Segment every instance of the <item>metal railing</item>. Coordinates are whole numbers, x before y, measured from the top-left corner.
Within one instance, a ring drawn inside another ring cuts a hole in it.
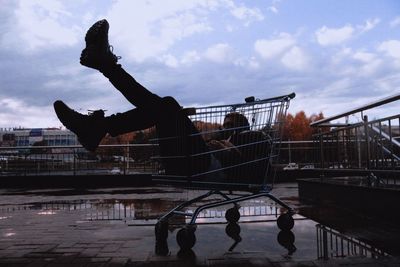
[[[394,174],[400,172],[400,114],[394,114],[381,118],[370,120],[366,114],[370,109],[391,103],[400,99],[400,94],[398,94],[355,109],[350,111],[311,123],[311,126],[318,127],[319,133],[314,135],[314,139],[316,150],[318,150],[319,160],[316,164],[319,168],[326,169],[340,169],[363,170],[373,173],[381,173],[385,172]],[[361,121],[353,123],[349,123],[349,116],[357,115],[361,117]],[[345,120],[345,123],[336,123],[333,121],[340,120]]]
[[[95,153],[90,153],[79,145],[71,146],[37,146],[15,147],[0,147],[0,175],[22,175],[26,176],[45,175],[64,175],[105,174],[118,174],[147,173],[154,174],[158,173],[160,166],[153,158],[158,152],[158,145],[154,144],[126,144],[124,145],[102,145],[97,149]],[[301,166],[315,163],[315,157],[318,150],[315,146],[313,141],[282,141],[281,150],[281,155],[277,164],[287,165],[290,162],[296,162]]]
[[[80,146],[44,146],[10,147],[0,147],[0,174],[4,176],[21,175],[25,176],[46,175],[80,175],[103,174],[123,174],[146,173],[156,173],[159,168],[158,163],[150,158],[158,153],[158,146],[154,144],[128,144],[124,145],[102,145],[93,153],[89,152]]]
[[[375,259],[384,257],[389,255],[382,250],[372,246],[371,245],[351,237],[342,234],[321,224],[316,225],[317,241],[317,254],[319,259],[340,258],[352,256],[361,256]]]

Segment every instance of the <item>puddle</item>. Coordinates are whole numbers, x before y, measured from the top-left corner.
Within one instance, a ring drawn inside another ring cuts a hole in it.
[[[160,217],[183,201],[199,194],[199,191],[189,191],[166,188],[159,188],[151,190],[144,188],[142,193],[139,189],[125,191],[121,189],[94,190],[87,194],[68,194],[49,191],[47,195],[39,191],[32,192],[23,198],[14,192],[5,196],[0,195],[0,234],[9,240],[26,232],[28,227],[31,231],[38,231],[37,235],[49,233],[64,234],[65,228],[91,232],[90,237],[101,239],[130,239],[123,231],[134,233],[138,249],[154,251],[161,255],[182,254],[175,239],[178,230],[190,220],[182,216],[175,216],[169,220],[168,240],[155,244],[154,225]],[[240,223],[226,223],[225,212],[233,204],[204,210],[199,215],[197,220],[196,241],[194,248],[182,256],[191,256],[211,258],[223,255],[232,256],[239,254],[248,258],[255,253],[262,254],[271,259],[282,259],[309,260],[361,256],[371,258],[385,257],[392,253],[397,253],[390,246],[395,244],[382,242],[377,245],[368,242],[367,238],[357,238],[356,232],[340,226],[335,229],[338,224],[329,224],[329,217],[336,213],[323,212],[310,206],[301,207],[301,203],[297,202],[298,214],[294,215],[295,225],[291,231],[281,231],[277,226],[276,221],[279,215],[286,211],[265,197],[240,203]],[[281,199],[288,198],[292,204],[299,200],[295,197],[286,195]],[[184,212],[193,212],[198,205],[192,204]],[[321,224],[320,218],[325,218],[326,224]],[[12,204],[13,196],[18,204]],[[294,192],[292,183],[289,188]],[[354,229],[362,231],[360,227]]]

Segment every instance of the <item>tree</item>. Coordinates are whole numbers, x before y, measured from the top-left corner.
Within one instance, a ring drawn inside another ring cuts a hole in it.
[[[309,126],[311,122],[317,121],[324,118],[322,111],[318,114],[312,114],[309,118],[304,111],[300,111],[294,115],[288,113],[286,117],[282,135],[282,140],[300,141],[307,140],[312,140],[312,135],[318,132],[317,128]]]

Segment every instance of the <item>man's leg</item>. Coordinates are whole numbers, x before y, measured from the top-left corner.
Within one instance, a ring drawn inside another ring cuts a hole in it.
[[[95,23],[88,31],[85,37],[86,47],[82,52],[80,60],[81,64],[88,67],[96,69],[103,73],[118,90],[133,104],[140,109],[110,117],[104,120],[106,127],[98,132],[109,132],[114,135],[137,130],[145,125],[156,124],[158,135],[160,138],[160,147],[162,155],[184,155],[188,157],[191,155],[207,151],[204,141],[196,128],[187,116],[182,112],[179,104],[172,97],[161,98],[149,91],[141,85],[131,76],[117,63],[118,57],[114,55],[108,40],[108,33],[109,25],[106,20],[102,20]],[[93,151],[102,139],[97,138],[96,142],[92,142],[90,147]],[[143,112],[147,114],[146,119],[137,117],[138,112]],[[193,159],[190,164],[185,165],[189,166],[193,165]],[[209,161],[209,156],[207,156],[205,161]],[[90,134],[84,134],[90,138]]]
[[[95,151],[103,138],[108,133],[113,136],[130,132],[149,128],[155,125],[157,131],[160,154],[163,158],[163,162],[167,174],[171,175],[186,176],[206,171],[210,165],[211,159],[209,154],[194,156],[194,155],[208,151],[203,139],[189,118],[185,115],[177,102],[171,97],[161,98],[160,105],[149,109],[143,108],[138,108],[125,112],[105,117],[103,112],[96,112],[92,115],[83,115],[71,109],[61,101],[56,101],[54,104],[55,111],[60,120],[66,127],[77,135],[80,143],[89,151]]]
[[[114,136],[125,133],[148,128],[155,125],[157,133],[160,153],[167,175],[188,176],[208,171],[211,161],[211,154],[206,153],[208,149],[201,135],[197,129],[181,108],[177,101],[171,97],[161,98],[160,104],[149,108],[137,108],[123,113],[119,113],[106,118],[107,132]]]
[[[84,115],[70,108],[64,103],[59,100],[53,103],[56,114],[65,127],[76,134],[80,143],[89,151],[95,151],[101,141],[107,133],[113,136],[144,129],[154,126],[158,120],[157,115],[152,108],[151,113],[149,110],[142,108],[137,108],[126,112],[104,117],[104,111],[94,111],[91,115]]]
[[[109,23],[105,20],[100,20],[90,27],[86,34],[85,38],[86,46],[81,53],[80,62],[83,65],[100,71],[107,77],[114,86],[117,89],[124,95],[127,100],[137,107],[148,107],[152,105],[160,105],[161,98],[157,95],[152,93],[140,84],[122,68],[120,64],[116,64],[119,58],[113,53],[112,48],[109,44],[108,37]]]
[[[161,97],[151,92],[139,83],[128,73],[122,68],[120,64],[115,64],[117,65],[112,66],[103,72],[103,75],[108,78],[115,88],[119,90],[130,103],[139,108],[160,105]]]

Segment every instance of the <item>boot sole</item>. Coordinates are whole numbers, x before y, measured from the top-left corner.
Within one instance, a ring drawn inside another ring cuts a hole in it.
[[[109,28],[109,24],[108,24],[107,20],[104,19],[97,22],[91,26],[87,32],[85,37],[86,47],[93,45],[99,42],[103,42],[105,38],[107,40]]]

